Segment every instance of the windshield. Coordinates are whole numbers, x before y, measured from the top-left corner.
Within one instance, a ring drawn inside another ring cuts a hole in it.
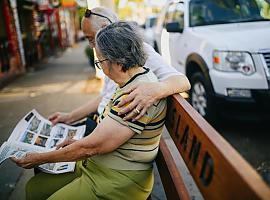
[[[190,27],[198,26],[219,24],[232,23],[244,22],[261,21],[270,20],[270,10],[269,8],[270,0],[190,0]]]
[[[148,28],[149,27],[150,28],[154,26],[156,22],[156,18],[154,17],[148,18],[148,21],[146,23]]]

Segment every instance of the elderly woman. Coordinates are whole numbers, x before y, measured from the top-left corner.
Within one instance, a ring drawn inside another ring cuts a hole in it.
[[[77,161],[75,172],[66,174],[55,175],[40,173],[33,177],[28,183],[26,189],[27,199],[114,199],[118,200],[127,199],[147,199],[151,191],[153,184],[153,162],[157,153],[162,130],[166,113],[166,100],[164,99],[157,102],[151,107],[147,111],[145,115],[137,121],[127,121],[123,120],[124,116],[118,114],[118,110],[117,103],[127,95],[123,91],[127,89],[137,82],[142,81],[154,82],[158,80],[150,70],[143,67],[146,60],[146,55],[143,49],[143,41],[135,27],[131,24],[126,22],[116,22],[99,31],[96,37],[96,48],[98,60],[94,63],[103,70],[106,75],[117,83],[118,87],[105,109],[100,117],[100,122],[94,131],[88,136],[52,152],[44,153],[32,153],[20,160],[12,159],[19,165],[25,168],[30,168],[45,163],[50,163],[66,161]],[[136,109],[133,111],[139,113]],[[84,162],[78,161],[84,159]]]

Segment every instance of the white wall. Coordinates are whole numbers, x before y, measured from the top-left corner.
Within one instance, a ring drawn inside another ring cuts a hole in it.
[[[114,0],[87,0],[88,8],[91,9],[98,6],[102,6],[110,8],[113,10],[114,10]]]

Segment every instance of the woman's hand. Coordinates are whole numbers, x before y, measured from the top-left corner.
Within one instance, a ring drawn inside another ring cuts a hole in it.
[[[38,153],[27,153],[24,157],[19,159],[14,157],[9,158],[19,166],[23,168],[28,169],[32,168],[42,163],[39,163],[39,158],[40,154]]]
[[[67,139],[65,140],[61,143],[57,145],[56,146],[56,150],[60,149],[61,148],[69,145],[77,141],[78,140],[71,139]]]

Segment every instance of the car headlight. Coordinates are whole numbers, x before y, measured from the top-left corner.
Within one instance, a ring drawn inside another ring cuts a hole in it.
[[[214,51],[213,56],[213,65],[216,70],[227,72],[240,72],[246,75],[250,75],[253,74],[256,70],[252,59],[250,54],[246,52],[228,51]]]

